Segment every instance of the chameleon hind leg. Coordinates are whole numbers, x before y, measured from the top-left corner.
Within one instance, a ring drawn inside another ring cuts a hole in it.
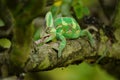
[[[58,34],[59,39],[61,40],[58,50],[58,58],[61,57],[63,49],[65,48],[66,44],[66,40],[64,36],[60,34]]]
[[[88,30],[83,30],[80,32],[80,36],[87,36],[89,39],[89,41],[92,47],[96,46],[95,45],[95,42],[91,34]]]

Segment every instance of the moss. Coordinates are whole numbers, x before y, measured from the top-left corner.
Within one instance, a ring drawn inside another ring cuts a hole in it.
[[[43,70],[50,66],[50,61],[48,56],[47,55],[43,61],[42,61],[38,67],[38,69]]]

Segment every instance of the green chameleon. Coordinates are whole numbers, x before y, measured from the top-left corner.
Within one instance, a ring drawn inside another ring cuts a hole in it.
[[[46,19],[47,32],[51,35],[45,40],[45,43],[55,39],[61,40],[58,50],[58,57],[61,57],[62,52],[66,45],[66,39],[74,39],[78,38],[82,36],[87,36],[89,39],[91,46],[94,46],[94,40],[91,34],[88,30],[81,30],[79,25],[74,18],[70,17],[62,17],[56,18],[54,21],[53,19],[51,11],[50,13],[49,11],[46,15],[45,19]]]

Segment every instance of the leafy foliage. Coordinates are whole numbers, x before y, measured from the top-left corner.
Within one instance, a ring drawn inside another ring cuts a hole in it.
[[[10,40],[6,39],[8,38],[3,38],[1,39],[0,40],[0,46],[4,48],[10,48],[11,44]]]
[[[82,2],[82,0],[57,0],[56,2],[55,0],[53,7],[52,5],[51,10],[54,16],[55,17],[60,14],[60,15],[65,16],[71,16],[74,11],[76,16],[79,20],[80,19],[84,16],[89,14],[90,13],[88,9]],[[57,4],[58,2],[62,4]],[[71,10],[73,7],[73,11]]]
[[[40,35],[41,33],[39,28],[38,31],[37,29],[34,35],[34,39],[35,41],[40,39]]]
[[[81,19],[84,15],[88,15],[89,13],[89,11],[87,7],[85,7],[83,3],[79,0],[75,1],[74,1],[72,6],[73,6],[75,13],[78,19]]]

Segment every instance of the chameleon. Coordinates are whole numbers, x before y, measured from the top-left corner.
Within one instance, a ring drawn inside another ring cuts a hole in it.
[[[44,42],[46,43],[50,41],[55,39],[60,40],[60,43],[58,49],[58,58],[61,57],[62,53],[62,52],[64,49],[66,45],[66,39],[76,39],[83,36],[89,37],[88,38],[91,45],[92,46],[94,47],[94,40],[91,33],[87,30],[83,29],[85,30],[81,30],[80,26],[79,25],[75,19],[71,17],[58,17],[54,19],[53,18],[52,14],[49,10],[49,13],[48,11],[45,17],[46,23],[46,32],[50,34],[50,35]]]

